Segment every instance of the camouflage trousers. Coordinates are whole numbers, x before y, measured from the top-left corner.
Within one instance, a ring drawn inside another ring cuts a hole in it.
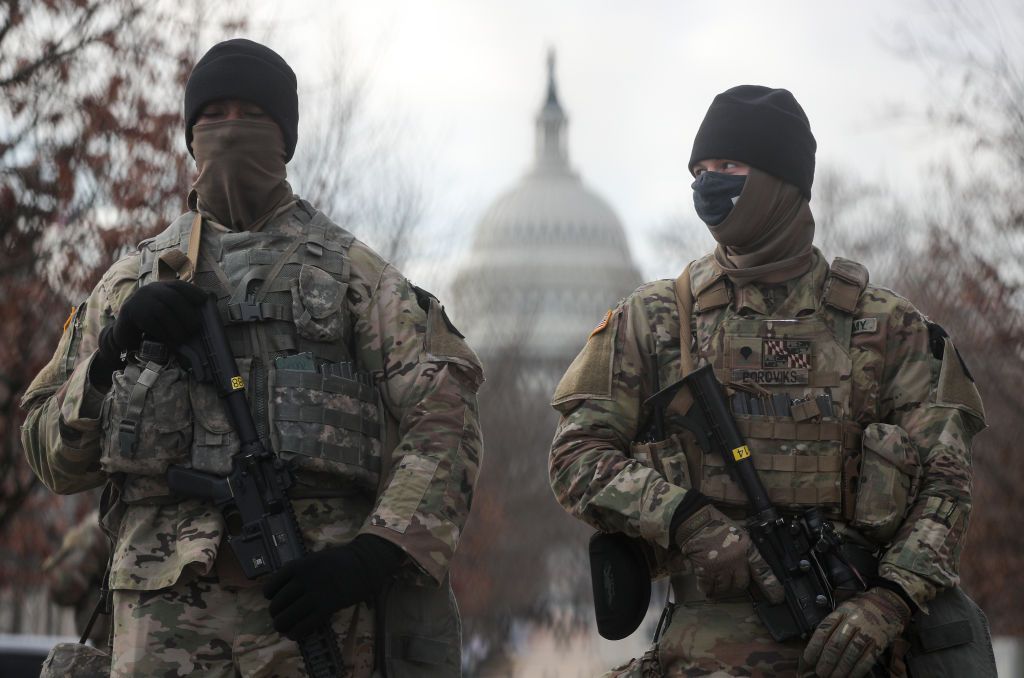
[[[719,678],[738,676],[757,678],[793,678],[814,675],[813,671],[803,672],[799,661],[806,643],[802,640],[780,643],[775,642],[759,620],[750,601],[741,600],[734,602],[705,602],[683,603],[675,606],[670,623],[663,633],[657,645],[642,656],[604,675],[609,678],[646,678],[708,676]]]
[[[210,677],[286,678],[306,676],[297,644],[275,632],[260,582],[249,582],[220,565],[226,558],[222,555],[210,575],[186,574],[174,586],[156,591],[114,591],[114,628],[112,677],[157,676],[165,677],[198,675]],[[372,674],[374,655],[374,610],[362,604],[336,613],[332,622],[345,663],[346,677],[367,678]]]

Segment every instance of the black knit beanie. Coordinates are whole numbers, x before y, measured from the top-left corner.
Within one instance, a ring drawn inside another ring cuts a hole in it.
[[[192,128],[203,107],[212,101],[224,99],[238,99],[258,104],[281,128],[285,143],[287,163],[293,155],[297,140],[298,110],[297,83],[295,74],[282,57],[268,47],[240,37],[215,44],[195,65],[186,84],[184,102],[185,133],[187,148],[192,154]]]
[[[715,97],[695,137],[689,167],[702,160],[713,159],[725,159],[743,162],[796,186],[810,200],[815,164],[816,142],[810,128],[808,118],[795,98],[788,90],[752,85],[742,85],[729,89]]]

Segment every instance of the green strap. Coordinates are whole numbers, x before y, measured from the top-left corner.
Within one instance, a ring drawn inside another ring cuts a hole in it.
[[[122,455],[129,457],[134,456],[137,440],[138,426],[142,413],[147,395],[159,376],[162,366],[154,362],[148,362],[142,370],[131,391],[125,413],[119,425],[119,443]]]

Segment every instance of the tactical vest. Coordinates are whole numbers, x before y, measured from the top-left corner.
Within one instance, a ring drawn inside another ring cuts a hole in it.
[[[856,513],[858,477],[861,472],[863,430],[857,421],[850,349],[857,303],[868,282],[867,269],[854,262],[838,258],[827,273],[817,307],[811,313],[793,318],[744,317],[734,306],[731,286],[725,276],[716,271],[709,256],[692,264],[689,271],[694,300],[690,326],[693,337],[692,353],[697,367],[711,364],[720,382],[729,387],[732,408],[741,433],[746,437],[752,458],[772,501],[784,511],[819,506],[828,517],[851,521]],[[672,483],[697,489],[715,503],[741,512],[748,500],[717,453],[701,450],[692,435],[685,431],[649,448],[653,462]],[[887,469],[887,476],[909,493],[909,481],[895,469]],[[633,448],[643,458],[645,445]],[[897,516],[893,515],[885,526],[890,530]],[[878,515],[864,515],[865,521],[878,520]]]
[[[274,220],[261,232],[225,232],[204,227],[193,283],[214,293],[261,438],[282,458],[308,477],[317,478],[325,490],[307,495],[330,495],[325,486],[376,491],[381,469],[381,409],[378,393],[369,375],[359,370],[353,361],[352,319],[346,295],[350,274],[349,248],[355,238],[302,200],[284,219]],[[175,363],[147,353],[145,344],[135,360],[116,375],[104,418],[107,429],[102,462],[106,471],[126,473],[123,500],[129,502],[168,496],[162,476],[169,464],[183,464],[204,471],[226,476],[240,441],[213,386],[192,380]],[[194,214],[186,214],[155,238],[141,242],[140,285],[175,277],[189,244]]]
[[[707,317],[705,323],[697,319],[698,366],[711,363],[720,382],[733,386],[732,409],[772,501],[784,509],[819,505],[831,516],[842,515],[844,505],[843,462],[860,458],[861,429],[851,418],[852,389],[850,347],[855,307],[868,282],[867,270],[855,262],[839,259],[830,268],[818,307],[811,314],[796,318],[744,318],[730,302],[726,277],[719,273],[695,289],[694,315]],[[747,497],[730,477],[720,454],[701,453],[700,491],[714,501],[738,506],[747,505]],[[691,285],[707,275],[699,265],[691,268]]]

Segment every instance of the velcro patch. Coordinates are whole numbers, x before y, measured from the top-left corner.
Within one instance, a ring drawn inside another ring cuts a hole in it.
[[[852,334],[876,333],[878,330],[878,318],[862,318],[853,321]]]

